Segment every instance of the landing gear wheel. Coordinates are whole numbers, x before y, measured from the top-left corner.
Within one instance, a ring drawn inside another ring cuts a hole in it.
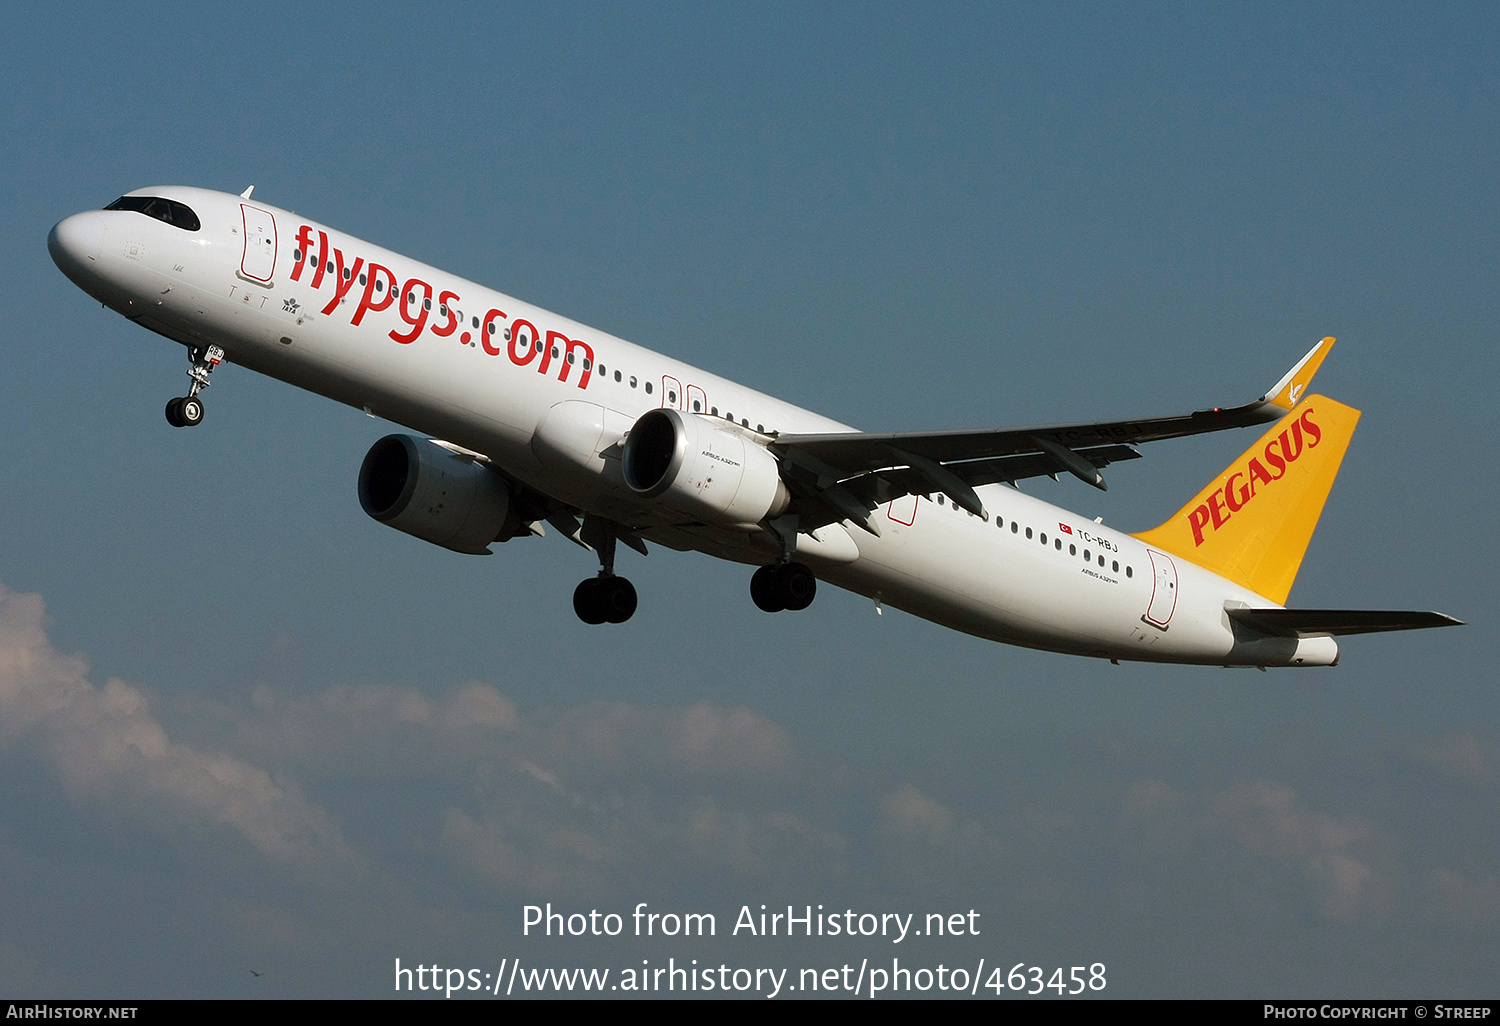
[[[638,602],[637,593],[630,581],[622,577],[611,576],[599,580],[603,586],[600,590],[603,597],[603,605],[606,611],[605,619],[611,623],[623,623],[629,620],[636,610]]]
[[[173,398],[166,403],[165,411],[165,415],[169,424],[174,427],[182,427],[186,426],[182,419],[180,414],[181,398]]]
[[[631,582],[622,577],[611,575],[586,579],[575,588],[574,601],[575,612],[584,623],[595,625],[606,623],[622,623],[628,621],[636,610],[638,602],[637,593]]]
[[[777,581],[779,598],[784,602],[786,610],[799,611],[808,607],[815,598],[817,582],[811,570],[803,564],[792,562],[778,568]]]
[[[607,612],[602,595],[603,578],[590,578],[581,582],[575,590],[573,598],[574,609],[580,620],[587,624],[598,625],[606,622]]]
[[[761,566],[752,576],[750,587],[751,598],[756,606],[765,612],[774,613],[785,609],[785,603],[780,599],[777,584],[777,566]]]
[[[196,396],[189,396],[180,399],[177,412],[182,424],[189,427],[196,426],[202,422],[205,412],[203,404]]]
[[[802,564],[793,562],[779,565],[762,567],[755,572],[751,581],[751,596],[756,606],[767,612],[778,612],[784,610],[798,611],[807,608],[814,599],[816,592],[816,579],[809,568]]]

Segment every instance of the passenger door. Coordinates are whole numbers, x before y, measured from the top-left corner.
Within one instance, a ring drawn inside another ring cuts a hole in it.
[[[1177,588],[1178,579],[1173,561],[1163,553],[1148,549],[1148,553],[1153,569],[1153,592],[1143,619],[1154,626],[1166,631],[1174,612],[1177,599]]]
[[[241,203],[244,245],[240,271],[242,278],[269,286],[272,282],[277,258],[277,233],[273,215],[264,209]]]

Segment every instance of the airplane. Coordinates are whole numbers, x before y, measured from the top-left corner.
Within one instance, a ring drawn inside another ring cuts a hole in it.
[[[752,602],[766,612],[804,610],[823,581],[971,635],[1024,647],[1107,659],[1254,667],[1336,665],[1341,635],[1460,624],[1441,613],[1284,607],[1360,412],[1307,389],[1335,340],[1324,338],[1264,395],[1247,404],[1164,417],[988,430],[880,433],[861,431],[257,200],[252,187],[239,195],[179,186],[141,189],[58,222],[47,239],[53,261],[80,289],[128,319],[187,348],[190,390],[165,406],[168,423],[187,428],[204,420],[203,390],[225,362],[243,366],[419,431],[377,439],[358,470],[358,498],[365,512],[383,524],[459,553],[490,554],[493,544],[555,531],[598,556],[599,570],[575,589],[574,610],[586,624],[623,623],[637,608],[636,588],[615,570],[619,543],[645,554],[649,542],[748,564]],[[1104,490],[1103,468],[1138,457],[1143,443],[1253,425],[1270,429],[1169,519],[1154,529],[1128,534],[1023,493],[1017,481],[1066,473]]]

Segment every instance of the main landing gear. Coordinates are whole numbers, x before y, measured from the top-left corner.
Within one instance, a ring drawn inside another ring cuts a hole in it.
[[[799,611],[809,607],[816,595],[816,578],[807,566],[794,560],[799,523],[797,515],[785,515],[766,522],[771,535],[780,544],[781,554],[780,563],[761,567],[752,575],[750,589],[752,599],[756,606],[766,612]]]
[[[192,365],[187,374],[192,382],[188,396],[173,399],[168,402],[165,409],[166,420],[174,427],[194,427],[202,422],[205,412],[203,403],[198,397],[198,393],[210,384],[209,375],[224,360],[225,352],[218,345],[209,345],[206,349],[198,347],[189,347],[189,358]]]
[[[637,607],[637,593],[630,580],[614,575],[616,536],[611,525],[602,525],[602,537],[589,539],[598,543],[594,546],[600,557],[601,567],[598,576],[584,580],[575,590],[573,601],[575,612],[584,623],[594,625],[606,623],[622,623],[630,619]]]

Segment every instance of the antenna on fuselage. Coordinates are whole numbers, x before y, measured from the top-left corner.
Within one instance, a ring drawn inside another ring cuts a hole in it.
[[[255,186],[253,184],[240,194],[242,199],[247,199],[251,198],[251,195]]]

